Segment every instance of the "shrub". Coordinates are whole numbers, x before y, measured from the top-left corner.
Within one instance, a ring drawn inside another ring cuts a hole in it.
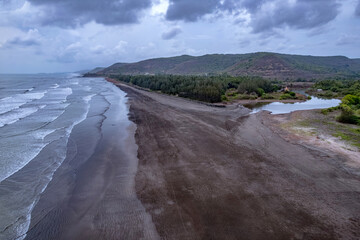
[[[334,106],[336,107],[331,107],[326,109],[322,109],[321,112],[321,113],[325,115],[329,113],[330,112],[332,112],[336,110],[340,109],[340,106]]]
[[[342,99],[342,103],[348,105],[356,107],[357,109],[360,108],[360,97],[358,96],[351,95],[347,95]]]
[[[253,100],[257,99],[257,96],[255,95],[241,94],[239,94],[238,97],[238,99],[243,100]]]
[[[332,92],[330,91],[326,91],[324,92],[318,93],[319,98],[320,97],[327,98],[332,98],[336,95]]]
[[[355,111],[348,105],[345,103],[350,103],[346,100],[350,99],[344,97],[342,102],[340,105],[341,111],[342,109],[341,114],[337,119],[339,122],[353,124],[360,124],[360,117],[359,117],[355,115]]]
[[[331,91],[335,92],[339,92],[339,91],[338,87],[333,87],[332,86]]]
[[[265,91],[261,88],[257,88],[256,93],[260,98],[262,95],[264,95]]]
[[[316,92],[316,89],[321,89],[325,92],[317,93],[316,94],[323,97],[331,97],[344,96],[349,94],[351,95],[355,95],[360,96],[360,80],[343,79],[340,79],[336,80],[326,80],[320,81],[313,85],[312,90]]]
[[[230,92],[226,94],[231,97],[233,96],[236,96],[238,94],[235,92]]]
[[[293,96],[289,93],[285,93],[280,96],[280,100],[293,99],[297,98],[295,97],[297,96]]]
[[[341,114],[337,119],[339,122],[352,124],[356,124],[360,125],[360,118],[354,115],[345,115]]]
[[[244,77],[239,81],[238,88],[238,92],[242,94],[245,93],[257,92],[261,87],[262,91],[260,90],[261,92],[263,91],[266,92],[264,93],[273,91],[274,86],[272,85],[270,81],[259,77]]]
[[[261,98],[264,99],[274,99],[275,97],[271,95],[267,94],[264,94],[264,96],[263,94]]]

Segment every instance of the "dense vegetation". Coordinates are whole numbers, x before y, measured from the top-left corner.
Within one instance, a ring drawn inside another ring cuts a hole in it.
[[[339,121],[345,123],[356,124],[360,125],[360,95],[357,96],[353,95],[346,95],[342,100],[341,105],[340,103],[341,114],[338,118]]]
[[[322,111],[325,114],[332,111],[337,110],[341,110],[341,113],[337,120],[344,123],[356,124],[360,124],[360,80],[347,80],[343,81],[339,80],[325,80],[317,83],[313,86],[313,92],[320,88],[322,91],[316,93],[316,95],[326,97],[343,97],[341,104],[337,107],[326,109]]]
[[[227,75],[213,76],[191,76],[169,75],[113,75],[112,78],[128,83],[132,84],[155,91],[160,91],[164,93],[197,100],[213,103],[224,100],[225,93],[230,90],[244,94],[252,94],[258,96],[260,96],[278,89],[277,85],[273,84],[268,80],[258,77],[251,77],[247,76],[239,77],[232,77]]]
[[[355,95],[360,96],[360,80],[324,80],[318,82],[314,84],[310,92],[315,95],[316,95],[320,97],[335,98],[339,97],[337,98],[343,97],[350,94],[351,95]]]

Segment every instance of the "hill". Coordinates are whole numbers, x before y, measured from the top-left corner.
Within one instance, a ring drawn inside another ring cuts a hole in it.
[[[117,74],[130,75],[159,74],[188,75],[209,75],[228,74],[234,76],[250,75],[251,76],[260,76],[265,78],[285,80],[303,80],[322,79],[331,77],[352,78],[356,78],[360,77],[360,59],[352,59],[342,56],[337,56],[323,57],[313,56],[293,55],[263,52],[258,53],[240,54],[214,54],[195,57],[195,56],[184,55],[175,57],[150,59],[134,63],[117,63],[109,67],[96,72],[95,75],[105,75],[105,76]]]
[[[89,73],[96,73],[105,69],[104,67],[97,67],[88,72]]]

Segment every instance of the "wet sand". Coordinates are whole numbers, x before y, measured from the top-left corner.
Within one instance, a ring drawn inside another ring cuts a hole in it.
[[[67,157],[61,166],[57,170],[47,188],[41,196],[32,213],[30,227],[25,239],[47,240],[52,239],[87,239],[160,239],[149,215],[135,194],[135,176],[137,169],[137,147],[134,137],[136,126],[127,120],[121,119],[118,96],[115,96],[108,110],[100,107],[90,112],[87,119],[75,127],[71,134],[68,149]]]
[[[139,166],[136,176],[136,193],[155,223],[156,229],[162,239],[360,239],[360,178],[356,170],[350,172],[348,167],[344,167],[345,156],[313,146],[288,141],[269,127],[268,113],[259,113],[248,116],[248,110],[236,105],[225,108],[215,108],[197,104],[187,100],[140,90],[121,84],[117,85],[128,94],[130,101],[130,116],[137,126],[135,138],[138,145]]]

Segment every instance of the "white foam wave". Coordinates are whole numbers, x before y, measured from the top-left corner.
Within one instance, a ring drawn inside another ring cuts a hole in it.
[[[22,136],[19,139],[15,138],[10,142],[2,141],[0,144],[0,150],[3,152],[2,157],[3,158],[0,164],[0,182],[12,175],[18,171],[39,154],[39,152],[50,142],[44,142],[43,139],[49,134],[53,132],[53,130],[49,130],[38,134],[31,133],[26,136]],[[16,149],[22,150],[20,151],[4,152],[9,147],[15,150]],[[15,146],[22,146],[18,147]]]
[[[89,92],[90,91],[93,89],[89,86],[84,86],[83,88],[84,90]]]
[[[60,124],[52,127],[54,129],[40,130],[42,129],[30,132],[25,135],[9,137],[0,142],[0,152],[3,152],[2,157],[3,158],[0,162],[0,182],[7,178],[21,169],[34,158],[35,158],[44,147],[50,143],[44,140],[46,136],[61,128],[66,128],[68,127]],[[65,110],[71,103],[65,103],[66,99],[72,92],[72,88],[57,88],[55,89],[50,89],[46,97],[49,99],[43,100],[46,104],[35,107],[34,106],[24,107],[18,107],[10,112],[0,115],[0,127],[2,127],[6,124],[10,124],[14,123],[20,119],[27,117],[31,120],[45,122],[49,123],[54,121],[65,112]],[[44,108],[46,105],[47,107],[48,114],[41,117],[41,120],[35,113],[40,109]],[[41,96],[32,94],[31,97],[27,96],[23,99],[33,99],[35,98],[40,99],[46,93],[44,92]],[[11,152],[7,151],[8,148],[13,149]],[[56,139],[52,139],[53,142]]]
[[[47,105],[41,105],[37,107],[33,107],[19,108],[7,113],[0,115],[0,128],[6,125],[9,125],[14,123],[30,115],[35,113],[39,110],[45,107]]]
[[[66,88],[58,88],[56,89],[56,93],[60,94],[59,93],[66,95],[68,95],[72,94],[72,89],[68,87]]]
[[[63,144],[57,148],[56,152],[56,156],[53,157],[51,161],[55,163],[51,166],[55,166],[48,173],[46,182],[44,182],[38,195],[40,195],[46,188],[52,179],[53,175],[58,168],[66,158],[66,152],[67,150],[65,146],[67,145],[70,135],[74,127],[86,119],[88,113],[90,108],[88,103],[83,114],[75,121],[70,125],[62,129],[44,130],[38,131],[31,136],[39,142],[44,142],[45,138],[56,131],[60,131],[65,130],[65,134],[59,134],[56,139],[52,139],[47,142],[41,146],[37,146],[37,148],[31,147],[31,153],[26,154],[21,158],[24,162],[13,161],[13,158],[6,158],[8,159],[12,159],[12,162],[17,162],[16,170],[12,169],[13,171],[7,173],[5,178],[3,173],[1,173],[2,168],[0,162],[0,182],[9,177],[21,169],[38,155],[42,149],[46,147],[49,144],[54,141],[63,139]],[[34,198],[27,208],[26,206],[23,210],[24,217],[22,218],[21,222],[18,222],[14,233],[9,234],[15,234],[14,238],[21,240],[25,238],[30,225],[31,213],[37,201],[37,198]],[[85,99],[90,101],[92,96],[86,96],[89,98]],[[5,166],[9,166],[9,164],[5,164]],[[9,231],[13,231],[10,228]],[[27,161],[23,160],[27,159]],[[1,151],[1,145],[0,148]]]
[[[47,136],[56,131],[56,129],[44,129],[40,130],[34,133],[33,136],[36,140],[44,140],[46,136]]]
[[[51,89],[55,89],[59,87],[60,85],[56,83],[57,84],[55,84],[50,87]]]
[[[57,146],[54,151],[56,153],[49,161],[49,165],[57,166],[49,171],[47,175],[43,175],[48,181],[42,181],[38,182],[36,181],[32,182],[34,185],[29,184],[30,187],[36,191],[36,197],[26,199],[29,201],[23,201],[21,205],[17,207],[17,211],[7,211],[2,208],[4,216],[0,216],[0,222],[4,223],[3,219],[6,218],[7,220],[7,227],[6,231],[0,232],[0,239],[7,239],[11,237],[11,239],[21,240],[25,239],[28,230],[30,226],[31,220],[31,213],[38,200],[40,195],[44,192],[51,180],[53,175],[57,169],[66,158],[66,148],[61,147],[65,145],[60,143],[64,142],[66,146],[68,139],[63,141],[58,141]],[[28,187],[18,192],[15,191],[8,194],[7,199],[15,198],[17,200],[18,198],[17,196],[20,192],[27,196],[29,193]],[[40,165],[38,169],[41,174],[45,172],[41,169],[46,165]],[[8,201],[0,198],[1,203]],[[34,195],[30,193],[30,197]],[[39,191],[36,189],[40,189]]]
[[[0,100],[0,114],[2,114],[18,108],[23,105],[32,101],[40,99],[44,97],[47,92],[48,91],[45,91],[41,92],[32,92],[21,94],[17,94],[13,96],[4,98]]]
[[[73,92],[71,88],[55,88],[57,89],[53,89],[49,90],[48,95],[48,99],[46,100],[46,104],[58,104],[65,103],[68,96],[72,94]]]
[[[41,117],[41,121],[47,122],[49,117],[51,123],[45,126],[46,129],[39,129],[35,131],[29,132],[18,137],[14,135],[3,141],[0,137],[0,150],[1,156],[5,161],[0,161],[0,183],[4,180],[20,170],[37,156],[48,144],[52,152],[51,156],[44,166],[36,166],[40,169],[46,167],[46,171],[42,171],[45,175],[40,174],[41,181],[37,187],[27,189],[35,189],[37,196],[43,192],[52,178],[54,173],[66,158],[67,145],[71,133],[74,127],[84,121],[87,117],[90,107],[89,101],[97,94],[91,94],[77,98],[67,98],[72,92],[72,88],[64,88],[59,87],[55,88],[50,88],[48,93],[45,98],[40,101],[47,105],[45,109],[49,114]],[[32,210],[36,203],[37,198],[31,195],[26,205],[22,204],[23,210],[20,212],[8,211],[13,212],[16,220],[21,216],[21,222],[17,222],[13,227],[16,232],[12,233],[15,239],[22,239],[26,237],[26,233],[29,228]],[[28,117],[29,122],[33,118],[35,122],[40,119],[34,114]],[[76,119],[72,120],[74,116],[69,113],[70,119],[66,113],[74,112],[74,108],[77,114]],[[70,105],[69,111],[64,109]],[[2,151],[7,149],[12,149],[12,151]],[[104,87],[102,81],[100,87]],[[82,111],[78,111],[80,105]],[[77,87],[74,87],[76,93]],[[43,111],[38,113],[42,115]],[[58,118],[60,120],[53,121]]]
[[[69,79],[79,77],[83,76],[79,73],[69,73],[67,77]]]
[[[52,179],[55,172],[61,165],[66,158],[66,154],[67,150],[64,146],[66,146],[68,142],[68,138],[66,138],[66,139],[57,143],[58,147],[54,152],[56,153],[54,157],[52,158],[52,162],[55,167],[49,171],[48,175],[46,176],[47,180],[41,187],[41,189],[37,195],[41,195],[45,190]],[[16,240],[22,240],[26,238],[28,229],[29,229],[31,221],[31,214],[39,198],[37,196],[31,203],[28,207],[24,208],[24,215],[25,217],[22,222],[21,225],[17,226],[16,232],[17,238]]]
[[[85,120],[90,108],[90,104],[86,104],[85,110],[82,115],[80,115],[78,119],[70,123],[70,125],[61,127],[56,129],[38,130],[39,131],[29,133],[28,136],[21,136],[20,140],[23,144],[17,141],[16,144],[20,144],[22,152],[14,151],[9,153],[7,150],[2,152],[7,152],[7,155],[3,155],[4,161],[0,162],[0,182],[12,175],[21,169],[33,159],[37,156],[44,147],[50,143],[48,141],[44,141],[45,137],[54,132],[61,129],[65,130],[65,135],[59,135],[62,137],[69,137],[73,127]],[[0,141],[0,152],[4,149],[10,147],[16,150],[15,143],[11,146],[7,146],[10,144],[6,141]],[[88,96],[85,96],[84,102],[91,100],[92,95]],[[53,120],[59,117],[58,115],[52,119]],[[50,141],[56,140],[55,138]]]
[[[93,97],[97,95],[95,94],[90,94],[92,95],[84,96],[83,99],[86,103],[90,103],[89,102],[92,98]]]

